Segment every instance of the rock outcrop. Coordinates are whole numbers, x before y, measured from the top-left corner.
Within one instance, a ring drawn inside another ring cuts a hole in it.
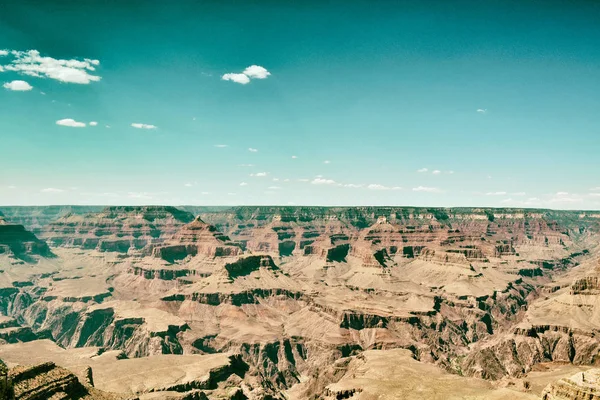
[[[544,390],[542,396],[542,400],[600,400],[600,370],[596,369],[592,369],[584,372],[580,372],[570,377],[561,379],[554,383],[548,385]]]

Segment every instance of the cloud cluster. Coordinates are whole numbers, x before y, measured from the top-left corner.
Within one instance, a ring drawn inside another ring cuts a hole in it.
[[[251,173],[250,176],[253,177],[264,177],[268,175],[268,173],[266,172],[261,172],[257,173]]]
[[[131,126],[138,129],[157,129],[157,126],[149,124],[137,123],[132,123]]]
[[[86,125],[84,122],[80,122],[73,120],[75,119],[68,118],[67,119],[63,119],[56,121],[56,124],[59,125],[69,127],[79,128],[86,127]]]
[[[13,80],[15,81],[8,82],[3,85],[4,88],[9,90],[16,91],[28,91],[32,90],[33,87],[27,82],[22,80]]]
[[[41,56],[39,51],[35,50],[23,51],[18,51],[14,50],[10,51],[3,50],[5,56],[10,55],[14,57],[10,63],[4,66],[3,70],[17,72],[22,74],[39,78],[47,78],[56,80],[67,83],[86,84],[101,80],[100,76],[92,74],[100,63],[98,60],[84,58],[83,60],[71,59],[67,60]]]
[[[398,186],[391,187],[379,184],[369,184],[367,187],[367,189],[372,190],[399,190],[402,188]]]
[[[251,65],[245,69],[242,73],[227,73],[222,75],[221,79],[226,81],[230,81],[244,85],[249,83],[251,79],[265,79],[272,74],[268,70],[261,66],[255,65]]]
[[[311,181],[311,184],[320,185],[334,185],[337,183],[333,180],[331,179],[321,178],[323,177],[317,177]]]

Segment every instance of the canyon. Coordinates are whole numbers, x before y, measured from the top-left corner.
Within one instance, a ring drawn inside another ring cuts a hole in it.
[[[386,207],[335,207],[53,206],[49,207],[0,207],[0,359],[6,364],[15,399],[69,398],[104,399],[357,399],[389,398],[416,399],[588,399],[599,398],[600,330],[600,212],[517,209]]]

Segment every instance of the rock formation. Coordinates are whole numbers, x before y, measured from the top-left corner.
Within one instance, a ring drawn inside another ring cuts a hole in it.
[[[600,247],[598,219],[588,214],[544,210],[363,207],[347,208],[303,207],[237,207],[225,209],[198,209],[199,217],[172,207],[110,207],[92,213],[61,216],[43,227],[43,237],[51,244],[55,259],[40,257],[35,264],[18,264],[0,257],[0,323],[0,357],[12,363],[24,364],[21,354],[40,353],[35,363],[51,361],[103,389],[148,398],[342,398],[380,395],[376,386],[387,387],[396,397],[407,396],[408,370],[397,371],[398,386],[382,375],[372,384],[365,384],[361,371],[394,366],[394,359],[457,385],[465,384],[464,394],[478,398],[501,398],[507,396],[531,398],[524,382],[547,364],[581,366],[594,364],[600,351],[596,338],[600,328],[596,315],[599,287],[596,266]],[[146,371],[138,378],[129,375],[132,369]],[[215,368],[200,369],[214,361]],[[170,371],[165,365],[181,365]],[[64,347],[47,350],[56,343]]]

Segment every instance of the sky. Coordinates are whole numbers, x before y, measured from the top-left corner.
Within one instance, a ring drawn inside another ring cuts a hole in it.
[[[376,205],[525,207],[563,209],[600,209],[600,2],[571,0],[391,1],[120,1],[23,0],[1,5],[0,19],[0,205],[94,204],[295,205]]]

